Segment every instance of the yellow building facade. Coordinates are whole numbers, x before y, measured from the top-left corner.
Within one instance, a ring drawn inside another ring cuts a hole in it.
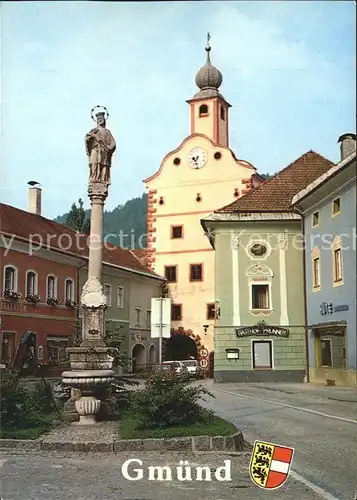
[[[190,133],[176,149],[166,154],[157,172],[144,181],[148,191],[147,250],[148,265],[158,274],[166,276],[168,281],[169,295],[172,300],[172,334],[183,334],[195,340],[199,359],[203,368],[208,368],[209,353],[213,351],[213,327],[218,310],[215,306],[214,252],[201,226],[201,219],[246,193],[264,180],[257,174],[255,167],[251,163],[237,158],[229,146],[229,110],[231,106],[219,92],[222,81],[222,74],[212,64],[210,58],[211,48],[208,44],[206,48],[207,58],[206,63],[196,75],[196,83],[199,90],[192,99],[188,100],[189,108]]]

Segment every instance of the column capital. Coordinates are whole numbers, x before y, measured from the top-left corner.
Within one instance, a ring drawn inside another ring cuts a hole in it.
[[[101,182],[90,182],[88,186],[88,195],[91,201],[91,202],[96,201],[104,204],[105,201],[108,195],[108,184]]]
[[[235,233],[234,232],[231,236],[231,249],[234,250],[238,250],[238,249],[240,245],[240,241],[239,234]]]
[[[278,235],[278,245],[279,249],[284,250],[286,250],[288,245],[288,238],[286,234],[284,233],[282,233]]]
[[[103,288],[98,278],[96,277],[89,277],[83,287],[81,297],[81,306],[88,308],[106,308],[106,297],[103,291]]]

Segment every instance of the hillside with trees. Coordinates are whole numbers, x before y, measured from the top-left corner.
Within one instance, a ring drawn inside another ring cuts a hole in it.
[[[130,249],[146,247],[146,229],[147,207],[147,194],[144,193],[141,197],[134,198],[127,201],[124,205],[119,205],[111,211],[105,211],[104,215],[103,230],[108,242]],[[78,202],[73,204],[68,212],[57,217],[55,221],[66,225],[76,230],[85,234],[89,234],[89,219],[90,215],[89,210],[84,210],[82,200],[78,200]]]
[[[105,211],[104,216],[104,234],[107,238],[106,241],[129,249],[146,248],[146,239],[147,199],[147,194],[144,193],[141,197],[134,198],[127,201],[124,205],[119,205],[111,211]],[[66,213],[57,217],[55,221],[66,225],[84,234],[89,234],[90,228],[90,215],[89,210],[84,210],[83,206],[83,202],[80,198],[77,203],[73,203],[69,211]],[[266,180],[270,179],[273,175],[267,173],[262,175]]]

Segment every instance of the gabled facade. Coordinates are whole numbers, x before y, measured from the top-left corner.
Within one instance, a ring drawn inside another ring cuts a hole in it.
[[[229,104],[218,90],[223,80],[220,71],[211,64],[210,56],[211,46],[206,46],[207,60],[196,76],[196,83],[199,90],[189,101],[190,133],[175,150],[169,152],[164,158],[158,171],[144,181],[148,191],[148,211],[147,230],[148,236],[147,263],[157,273],[166,277],[172,302],[171,323],[173,335],[178,333],[186,335],[193,339],[201,338],[197,354],[203,368],[208,368],[208,352],[213,352],[213,328],[215,316],[214,301],[215,294],[214,275],[214,253],[207,238],[202,231],[199,220],[224,204],[240,197],[262,181],[254,166],[247,161],[238,159],[229,147]]]
[[[202,219],[202,225],[208,236],[215,251],[215,300],[220,313],[215,323],[214,338],[214,378],[216,382],[235,381],[239,382],[290,381],[301,382],[306,379],[307,355],[305,336],[305,324],[303,241],[301,216],[295,212],[291,204],[293,196],[310,182],[328,170],[334,164],[311,150],[270,179],[243,197]]]
[[[51,242],[47,238],[53,231],[53,223],[37,214],[29,213],[0,203],[0,301],[1,361],[10,367],[15,360],[20,341],[27,331],[35,334],[35,346],[37,357],[40,361],[50,359],[53,364],[61,365],[66,357],[65,348],[68,347],[69,339],[76,334],[78,291],[78,268],[86,262],[81,256],[51,246]]]
[[[306,245],[305,256],[305,271],[309,359],[309,377],[311,382],[318,383],[357,387],[356,280],[356,135],[346,134],[340,138],[341,146],[341,161],[295,196],[293,200],[294,206],[303,216]]]

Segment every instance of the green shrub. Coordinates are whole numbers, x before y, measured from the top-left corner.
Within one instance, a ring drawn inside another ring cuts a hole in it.
[[[35,383],[32,389],[32,393],[33,397],[37,400],[42,411],[48,413],[53,411],[57,409],[54,402],[53,394],[51,385],[43,379]]]
[[[202,407],[198,402],[205,396],[215,397],[212,393],[200,385],[191,385],[190,377],[177,376],[174,372],[166,373],[158,373],[153,373],[146,382],[143,390],[138,391],[133,395],[132,410],[139,421],[142,427],[163,427],[179,425],[189,425],[193,423],[207,421],[213,414]]]
[[[38,382],[33,388],[20,384],[19,373],[7,371],[1,373],[0,400],[0,409],[1,429],[2,433],[8,429],[14,428],[25,429],[41,425],[48,415],[54,411],[55,407],[52,399],[51,388],[48,383]]]
[[[1,427],[5,427],[14,425],[21,420],[22,409],[21,407],[25,396],[23,388],[19,386],[19,378],[17,373],[1,372],[0,403]]]

